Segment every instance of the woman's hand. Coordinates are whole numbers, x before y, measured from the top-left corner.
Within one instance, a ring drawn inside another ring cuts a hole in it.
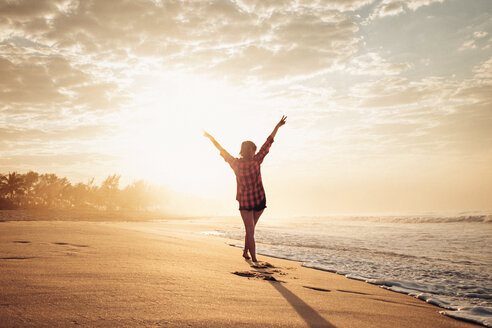
[[[282,126],[286,123],[286,118],[288,117],[283,115],[281,119],[276,126],[277,129]]]
[[[203,130],[203,135],[207,138],[211,140],[215,139],[208,133],[209,132],[204,131]]]
[[[283,115],[280,121],[279,121],[270,135],[270,137],[274,138],[279,128],[285,124],[286,122],[286,118],[288,117]]]
[[[210,140],[213,144],[221,153],[223,152],[227,153],[227,152],[214,138],[214,137],[207,132],[205,131],[203,131],[203,135]]]

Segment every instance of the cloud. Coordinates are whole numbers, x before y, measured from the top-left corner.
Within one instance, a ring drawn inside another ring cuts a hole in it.
[[[435,3],[442,3],[445,1],[443,0],[409,0],[405,1],[407,7],[412,10],[415,11],[421,7],[431,5]]]
[[[409,0],[405,1],[399,0],[382,0],[374,9],[372,13],[369,17],[369,21],[370,20],[387,16],[396,16],[404,13],[408,11],[415,11],[424,6],[428,6],[437,3],[443,3],[445,0]]]
[[[472,71],[475,73],[475,78],[482,79],[489,81],[492,80],[492,57],[489,58],[489,59],[475,66]]]
[[[460,80],[429,76],[422,79],[413,81],[402,77],[387,77],[353,85],[346,101],[354,111],[356,107],[364,112],[364,119],[355,123],[346,131],[347,135],[352,135],[352,142],[364,145],[370,140],[377,140],[379,147],[367,146],[372,153],[391,153],[395,154],[407,152],[425,154],[436,154],[459,157],[464,156],[479,156],[488,150],[492,142],[492,116],[489,111],[492,106],[492,57],[474,67],[474,77],[464,80]]]
[[[475,31],[461,46],[458,50],[461,51],[475,49],[479,48],[486,49],[490,47],[491,39],[487,40],[483,39],[489,34],[487,32],[483,31]]]
[[[10,51],[14,47],[10,42],[0,46],[0,51],[4,50],[4,56],[0,58],[0,74],[2,78],[0,82],[0,110],[13,109],[28,109],[49,110],[53,114],[57,112],[61,113],[65,108],[74,108],[95,111],[99,110],[110,111],[118,110],[118,106],[125,102],[125,95],[120,93],[119,86],[115,83],[110,81],[107,76],[97,76],[97,69],[88,65],[81,65],[81,63],[62,56],[47,56],[35,54],[27,50]]]
[[[481,38],[482,38],[488,35],[488,33],[484,31],[477,31],[473,33],[474,38],[478,39]]]
[[[238,0],[234,2],[244,11],[252,13],[257,13],[261,17],[268,16],[275,12],[283,11],[284,12],[295,12],[303,9],[304,8],[310,9],[315,8],[324,8],[324,9],[342,12],[354,11],[362,8],[374,2],[376,0],[334,0],[330,1],[312,0],[287,1],[267,0],[252,0],[248,1],[242,0]]]
[[[399,15],[399,14],[404,12],[404,6],[402,2],[392,2],[390,3],[386,3],[381,6],[379,10],[378,15],[379,17],[390,16],[394,16]]]
[[[27,103],[42,103],[61,102],[67,98],[58,90],[56,83],[51,77],[50,71],[53,66],[66,64],[66,62],[61,63],[56,59],[46,59],[40,60],[36,63],[25,61],[17,64],[4,58],[0,58],[0,73],[2,78],[0,82],[0,104]]]
[[[349,1],[324,3],[318,2],[238,2],[229,1],[197,2],[165,1],[159,5],[149,2],[120,1],[116,11],[113,4],[105,1],[57,2],[53,5],[43,2],[33,9],[29,20],[26,2],[9,3],[4,10],[10,16],[0,26],[9,27],[11,35],[20,36],[30,41],[45,45],[54,45],[58,53],[75,56],[92,56],[96,54],[102,59],[125,62],[132,55],[159,58],[165,67],[192,67],[223,75],[225,72],[238,82],[246,75],[262,79],[269,79],[308,74],[330,68],[334,63],[345,60],[356,51],[358,41],[354,36],[359,27],[343,12],[360,8],[372,1]],[[35,28],[29,25],[41,16],[45,23],[37,22]],[[268,11],[268,18],[263,17]]]
[[[5,20],[14,19],[18,19],[24,21],[28,21],[34,16],[39,16],[48,14],[55,10],[58,4],[62,3],[64,1],[38,0],[27,0],[22,1],[2,1],[0,4],[0,15],[4,17]]]
[[[351,88],[351,96],[359,99],[359,105],[363,107],[373,108],[396,107],[400,107],[424,102],[429,102],[432,100],[437,101],[442,98],[441,93],[447,93],[451,92],[448,87],[443,88],[439,86],[439,79],[428,78],[418,82],[410,82],[408,79],[400,77],[390,77],[357,84]],[[438,95],[439,99],[434,99]]]
[[[0,138],[4,143],[21,142],[25,143],[28,142],[48,142],[90,139],[101,134],[112,130],[110,127],[97,125],[87,126],[80,125],[72,128],[70,127],[63,129],[48,129],[50,130],[32,129],[26,128],[22,129],[14,127],[9,128],[5,127],[0,128]]]
[[[381,57],[378,53],[373,52],[369,52],[359,56],[353,58],[347,65],[345,71],[357,75],[373,75],[377,76],[388,75],[398,75],[407,70],[411,68],[412,65],[409,63],[391,63]]]

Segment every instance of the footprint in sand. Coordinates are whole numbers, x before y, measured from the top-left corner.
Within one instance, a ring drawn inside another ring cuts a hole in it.
[[[347,290],[337,289],[338,292],[349,293],[363,295],[370,295],[372,294],[364,293],[365,292],[351,291]]]
[[[261,269],[271,268],[275,268],[275,266],[267,262],[256,262],[255,264],[251,265],[252,268]]]
[[[35,258],[36,257],[32,257],[16,256],[13,256],[9,257],[1,257],[0,260],[23,260]],[[15,240],[11,242],[13,243],[20,244],[28,244],[32,243],[30,241],[22,240]]]
[[[268,272],[263,272],[245,271],[236,271],[231,273],[233,274],[244,277],[260,279],[265,280],[279,282],[283,282],[278,280],[272,275],[274,273]]]
[[[74,244],[63,242],[53,242],[52,244],[64,246],[82,247],[90,247],[87,245]]]
[[[317,287],[307,286],[302,286],[305,288],[314,290],[319,291],[326,292],[330,292],[330,290],[328,289],[321,288]]]

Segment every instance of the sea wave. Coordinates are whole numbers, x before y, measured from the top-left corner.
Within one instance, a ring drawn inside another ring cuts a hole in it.
[[[410,224],[427,223],[492,223],[492,214],[488,214],[484,215],[472,215],[450,216],[356,216],[344,217],[349,220],[360,221],[374,222],[391,223],[408,223]]]

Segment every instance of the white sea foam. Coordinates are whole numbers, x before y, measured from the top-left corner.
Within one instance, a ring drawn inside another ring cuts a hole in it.
[[[299,218],[271,223],[260,223],[256,231],[257,250],[259,254],[300,261],[307,267],[338,273],[353,279],[365,281],[393,291],[408,294],[446,309],[442,313],[451,317],[474,322],[491,328],[492,308],[492,227],[491,214],[449,216],[359,217],[337,218],[333,217]],[[220,232],[227,238],[241,240],[245,237],[241,229]]]
[[[200,233],[207,235],[211,235],[220,236],[225,234],[223,232],[215,231],[204,231]]]

